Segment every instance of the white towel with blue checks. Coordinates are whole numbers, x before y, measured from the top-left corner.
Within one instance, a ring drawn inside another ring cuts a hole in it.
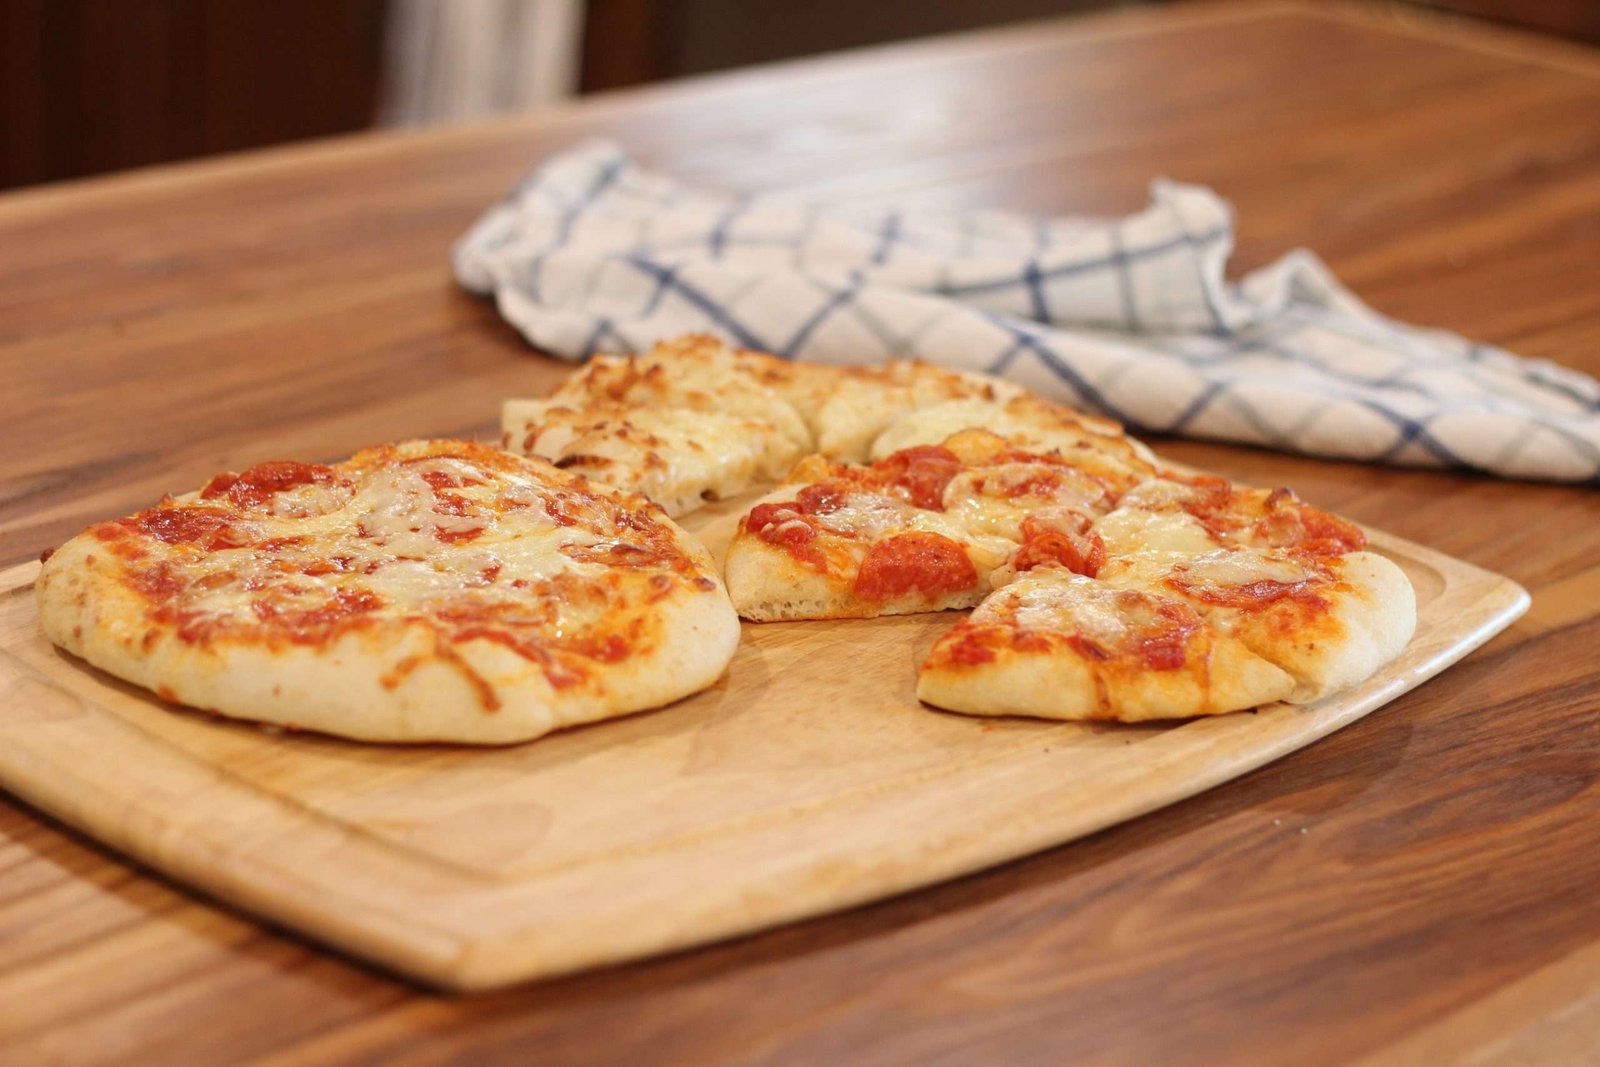
[[[636,166],[615,145],[594,142],[549,159],[476,223],[455,249],[455,274],[466,289],[495,299],[499,310],[535,347],[577,361],[597,352],[637,352],[678,333],[710,331],[739,346],[821,363],[874,363],[902,355],[1009,377],[1055,398],[1113,417],[1135,430],[1234,441],[1329,457],[1474,470],[1508,476],[1600,484],[1600,382],[1569,369],[1386,319],[1359,303],[1310,252],[1297,251],[1234,284],[1223,278],[1234,237],[1230,206],[1207,188],[1157,182],[1146,210],[1122,219],[1040,218],[997,212],[900,211],[811,202],[784,195],[735,196],[692,189]]]

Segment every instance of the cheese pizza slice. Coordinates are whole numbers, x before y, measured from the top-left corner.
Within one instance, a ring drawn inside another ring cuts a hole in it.
[[[569,377],[548,400],[569,408],[582,409],[592,404],[620,405],[638,410],[677,409],[734,416],[763,422],[793,443],[797,454],[811,450],[815,440],[806,422],[769,375],[791,365],[771,355],[734,351],[710,335],[689,335],[659,343],[649,352],[636,356],[595,356]]]
[[[557,466],[608,485],[647,496],[676,518],[711,500],[735,496],[756,484],[778,481],[802,453],[792,439],[764,418],[675,407],[638,406],[603,400],[575,408],[556,400],[507,400],[502,409],[502,444],[508,451],[549,460]]]
[[[870,446],[870,457],[876,459],[904,448],[939,443],[960,432],[977,428],[1004,437],[1013,447],[1093,459],[1105,472],[1136,481],[1156,476],[1159,460],[1140,442],[1125,435],[1119,423],[1078,412],[1027,394],[992,399],[972,397],[947,401],[898,413],[880,432]]]
[[[47,557],[36,586],[43,630],[54,644],[166,699],[231,716],[368,740],[507,743],[668,703],[714,683],[735,652],[738,621],[705,551],[645,499],[603,488],[547,464],[468,442],[427,441],[370,449],[334,466],[275,461],[214,478],[201,490],[90,528]]]
[[[838,461],[859,462],[882,458],[911,444],[935,444],[949,433],[874,452],[873,445],[890,425],[909,413],[962,400],[981,410],[999,409],[1006,401],[1026,395],[1017,384],[987,375],[956,371],[912,360],[894,360],[877,367],[838,368],[835,383],[812,417],[817,451]]]

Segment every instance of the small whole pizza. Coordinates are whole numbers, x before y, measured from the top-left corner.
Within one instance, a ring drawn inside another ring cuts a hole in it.
[[[508,743],[669,703],[714,683],[735,653],[740,627],[710,557],[654,504],[544,463],[471,442],[423,441],[369,449],[333,466],[275,461],[213,478],[201,489],[120,519],[95,524],[47,557],[36,586],[43,629],[53,642],[96,666],[171,700],[228,716],[368,740]]]

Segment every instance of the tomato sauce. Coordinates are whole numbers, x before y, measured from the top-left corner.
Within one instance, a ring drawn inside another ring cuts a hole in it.
[[[468,528],[456,530],[437,529],[434,531],[436,539],[447,544],[458,544],[474,540],[484,533],[484,526],[475,526]]]
[[[1135,642],[1133,651],[1145,666],[1153,670],[1174,670],[1182,668],[1187,663],[1187,645],[1194,631],[1188,627],[1172,627],[1143,636]]]

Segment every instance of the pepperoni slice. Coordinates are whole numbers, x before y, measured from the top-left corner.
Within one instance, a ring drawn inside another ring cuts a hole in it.
[[[948,484],[963,468],[963,464],[953,452],[940,446],[918,446],[899,451],[874,464],[871,470],[888,484],[905,490],[911,503],[918,507],[931,510],[943,510],[943,494]]]
[[[147,509],[128,519],[120,520],[121,524],[170,545],[190,545],[209,550],[237,547],[248,542],[238,536],[232,526],[233,516],[223,509],[201,506],[184,506]]]
[[[326,484],[334,481],[335,473],[330,467],[285,460],[276,460],[257,464],[238,474],[226,473],[214,477],[201,491],[202,499],[211,500],[223,496],[240,509],[258,506],[275,494],[297,486],[309,484]]]
[[[1269,493],[1264,503],[1265,516],[1256,524],[1254,531],[1259,539],[1277,547],[1287,547],[1314,555],[1340,555],[1365,548],[1368,542],[1365,533],[1352,523],[1303,502],[1289,488],[1278,488]]]
[[[1021,523],[1022,545],[1011,561],[1014,569],[1020,572],[1051,563],[1059,564],[1078,574],[1094,578],[1107,559],[1105,546],[1099,535],[1090,529],[1091,521],[1087,516],[1078,516],[1079,526],[1073,531],[1042,523],[1037,516],[1029,515]]]
[[[826,515],[837,511],[845,505],[850,487],[844,483],[830,480],[807,486],[800,490],[796,499],[796,506],[801,512],[811,515]]]
[[[978,575],[969,557],[960,544],[937,533],[915,531],[890,537],[873,546],[862,563],[855,581],[855,592],[866,599],[885,600],[916,592],[931,598],[972,588],[978,584]]]
[[[785,549],[791,556],[818,569],[825,568],[825,558],[819,547],[815,545],[817,530],[795,504],[767,503],[754,507],[745,521],[747,530],[766,542]]]

